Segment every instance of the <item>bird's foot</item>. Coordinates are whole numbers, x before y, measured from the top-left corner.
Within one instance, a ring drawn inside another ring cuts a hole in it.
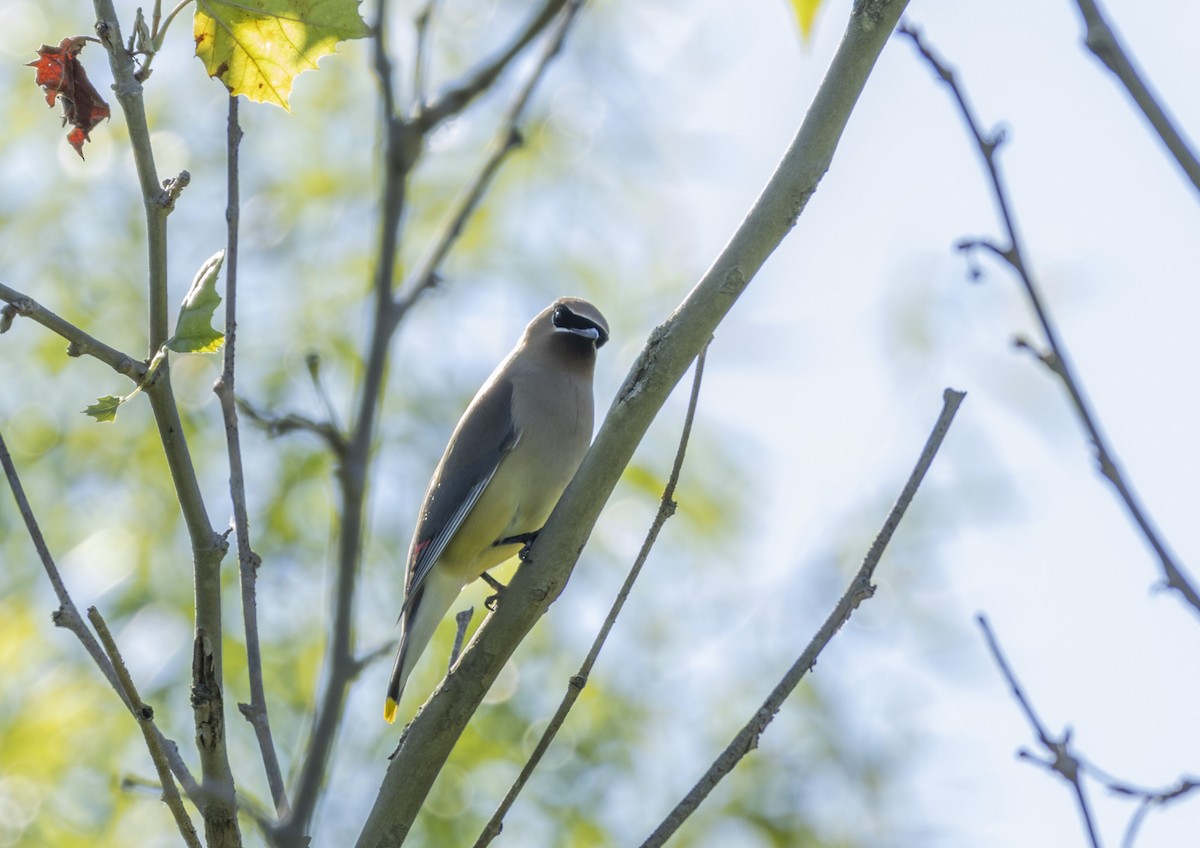
[[[489,611],[494,612],[497,604],[506,586],[498,580],[485,571],[479,576],[496,592],[484,599],[484,605]]]
[[[498,543],[502,545],[513,544],[522,544],[522,547],[518,553],[518,557],[523,563],[528,561],[530,554],[530,550],[540,531],[534,531],[527,533],[519,534],[505,538]]]

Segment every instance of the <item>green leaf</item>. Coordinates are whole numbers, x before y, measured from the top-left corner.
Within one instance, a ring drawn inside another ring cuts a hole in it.
[[[91,405],[84,410],[84,413],[93,418],[98,422],[109,422],[114,420],[117,408],[128,398],[112,396],[104,396],[99,398],[96,404]]]
[[[233,95],[245,94],[250,100],[272,103],[288,110],[288,101],[294,78],[303,71],[317,68],[317,60],[336,51],[338,41],[368,36],[371,30],[358,14],[358,0],[198,0],[193,27],[197,57],[202,60],[209,75],[219,79]]]
[[[223,334],[212,327],[212,317],[221,300],[216,290],[216,281],[224,259],[224,249],[208,259],[198,271],[183,302],[178,319],[175,334],[165,343],[168,349],[177,353],[210,353],[219,349],[224,338]]]
[[[813,32],[816,14],[823,0],[788,0],[794,13],[804,41],[808,42]]]

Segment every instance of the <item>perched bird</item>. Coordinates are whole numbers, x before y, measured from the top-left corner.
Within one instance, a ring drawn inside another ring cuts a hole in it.
[[[590,302],[568,296],[555,301],[528,324],[519,343],[482,386],[460,419],[425,493],[407,559],[404,601],[400,612],[401,638],[387,693],[385,719],[393,723],[405,682],[440,622],[463,587],[519,551],[540,530],[582,460],[592,437],[594,411],[592,386],[596,352],[610,337],[606,320]]]

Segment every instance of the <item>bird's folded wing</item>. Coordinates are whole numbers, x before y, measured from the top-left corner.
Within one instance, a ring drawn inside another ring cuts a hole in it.
[[[426,493],[408,565],[405,608],[417,594],[427,575],[451,541],[494,476],[502,461],[521,438],[512,413],[512,383],[503,377],[479,393],[461,420],[442,460],[437,484]]]

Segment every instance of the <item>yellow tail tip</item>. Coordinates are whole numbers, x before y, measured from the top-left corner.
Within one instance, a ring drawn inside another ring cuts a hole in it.
[[[388,697],[385,704],[384,715],[385,720],[390,724],[394,723],[396,715],[398,704],[396,700],[390,697]]]

